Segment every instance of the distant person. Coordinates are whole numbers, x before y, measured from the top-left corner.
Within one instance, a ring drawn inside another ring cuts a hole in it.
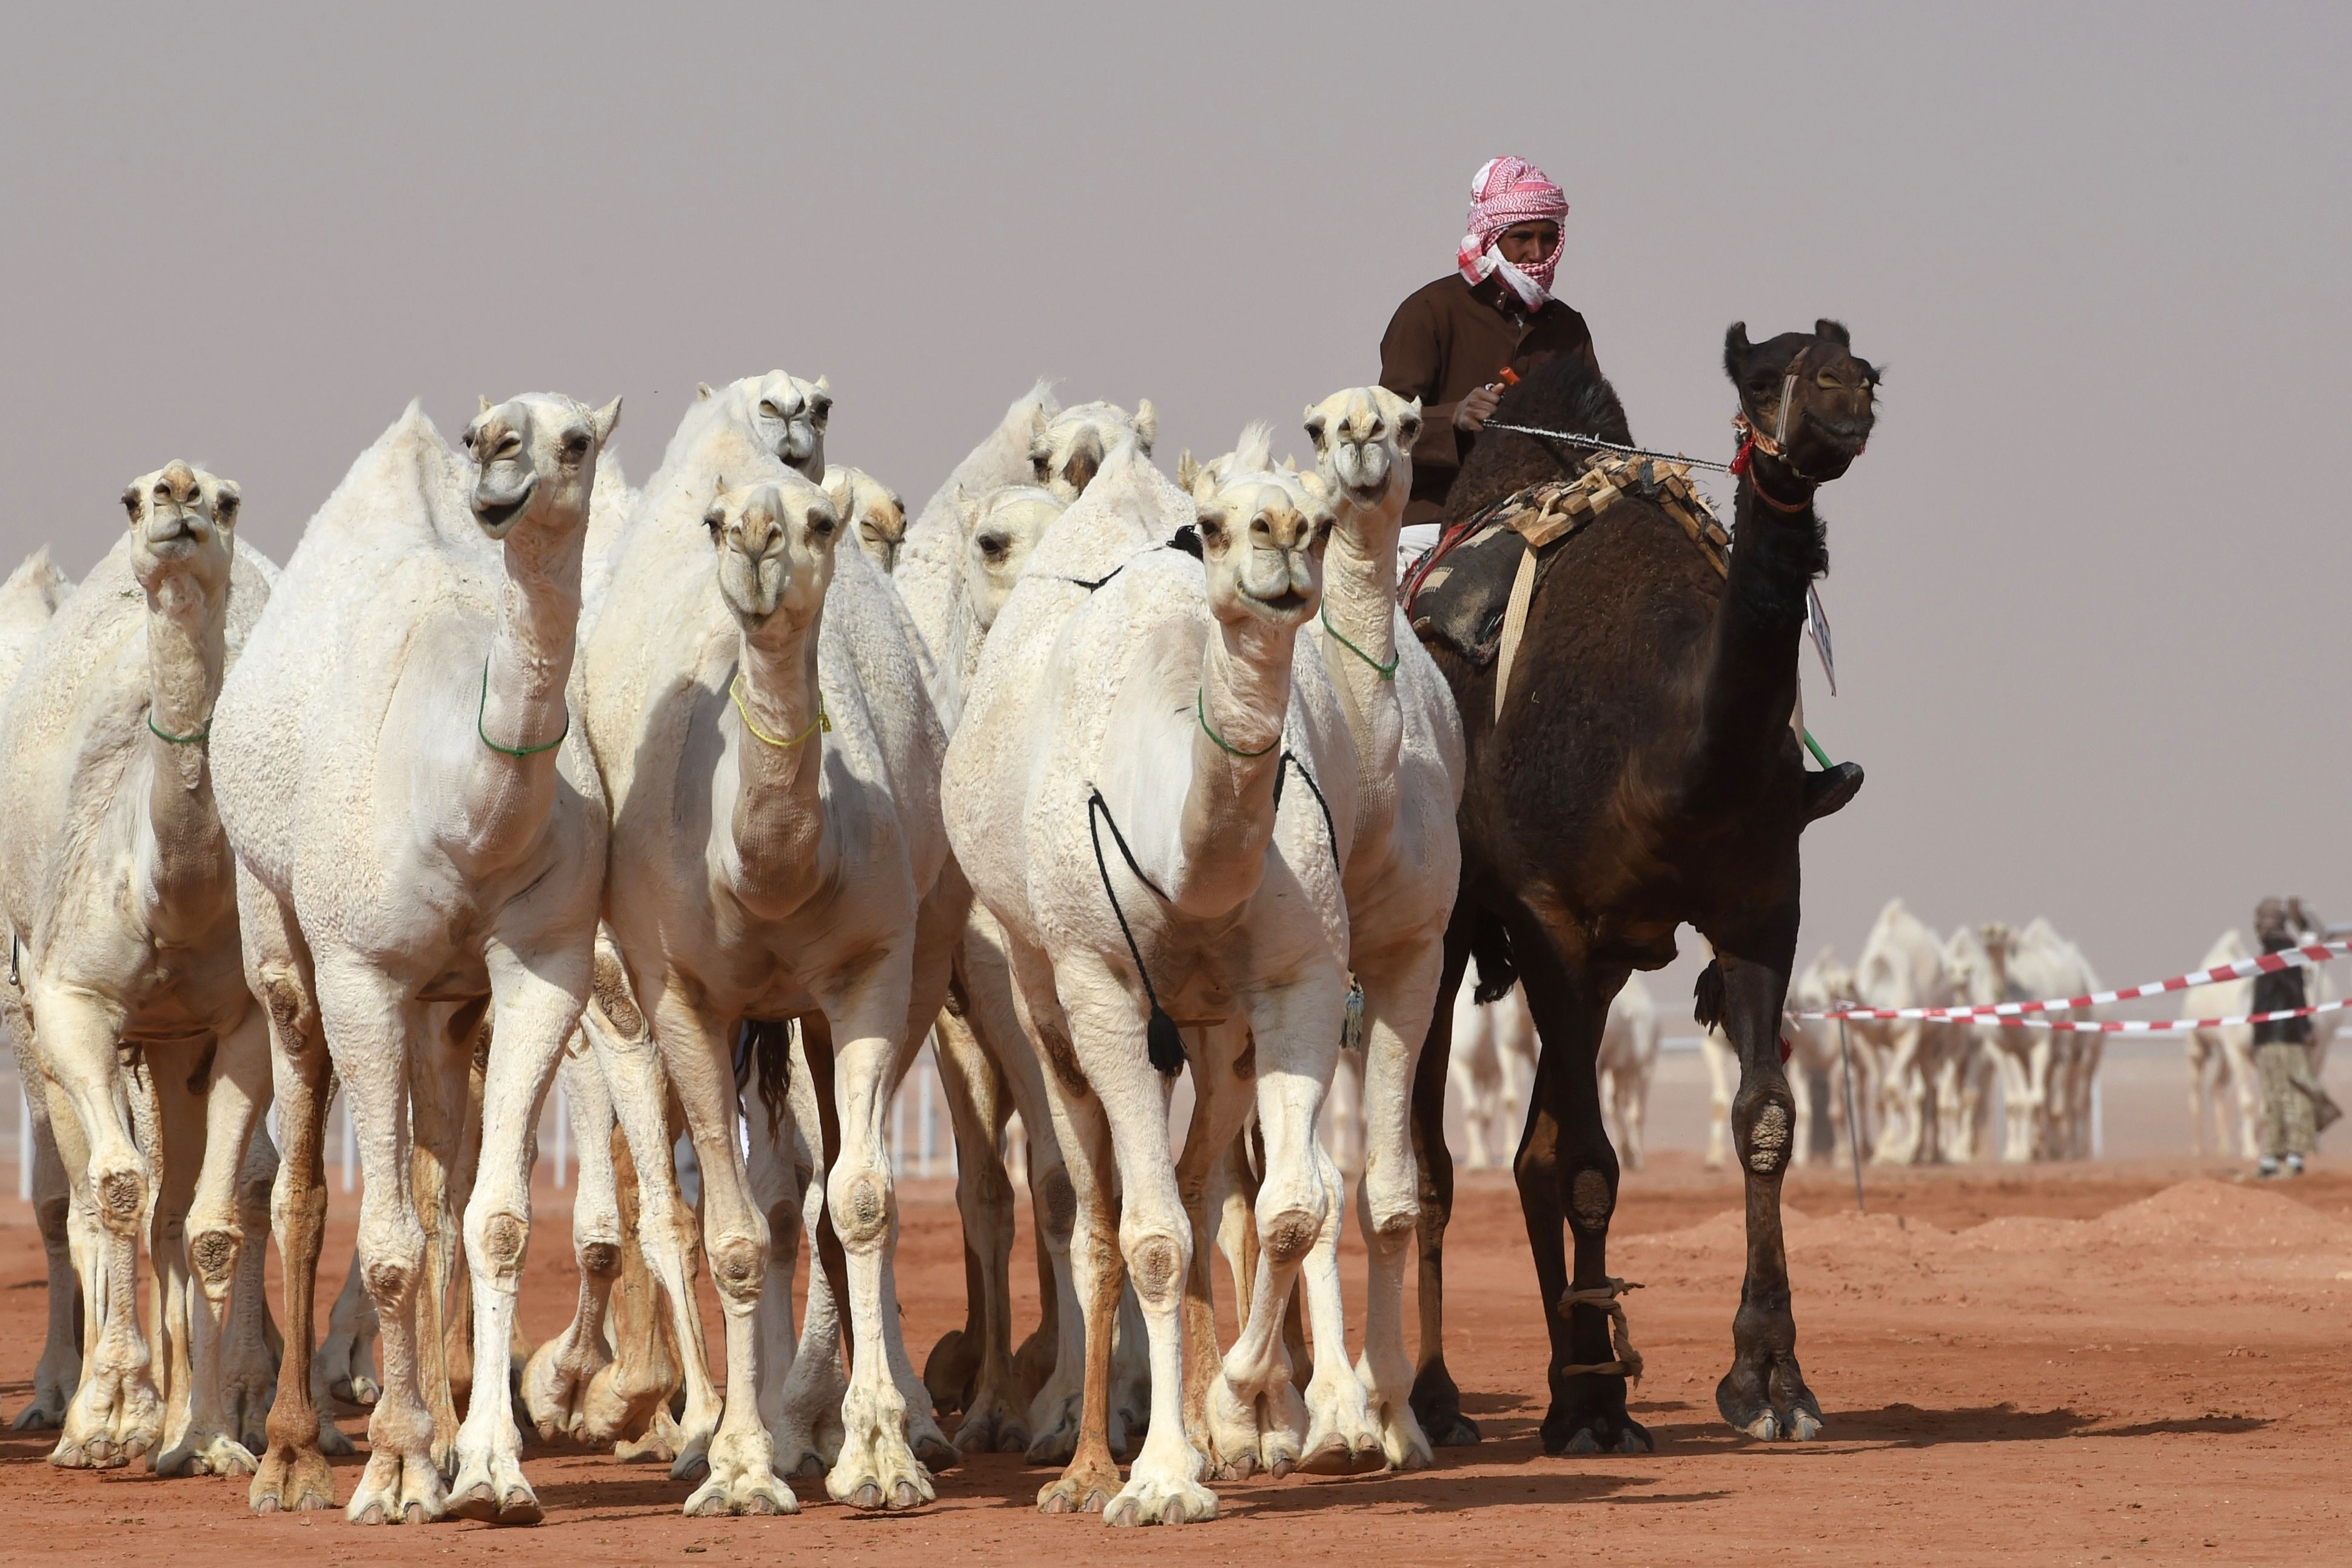
[[[1472,179],[1472,204],[1454,272],[1415,291],[1398,308],[1382,339],[1381,384],[1401,395],[1421,398],[1424,426],[1412,451],[1412,478],[1402,542],[1409,552],[1433,544],[1447,494],[1500,395],[1506,367],[1517,375],[1555,354],[1574,353],[1598,367],[1584,318],[1550,294],[1564,245],[1561,227],[1569,208],[1563,192],[1538,169],[1518,157],[1504,156],[1484,163]]]
[[[2301,1176],[2315,1148],[2318,1131],[2341,1114],[2312,1073],[2310,1017],[2298,1016],[2253,1025],[2253,1055],[2262,1099],[2260,1177]],[[2298,900],[2282,900],[2274,898],[2263,900],[2254,916],[2256,938],[2264,952],[2277,952],[2299,946],[2304,933],[2316,923],[2306,917]],[[2305,967],[2297,965],[2255,976],[2251,1008],[2256,1015],[2299,1009],[2308,1005]]]

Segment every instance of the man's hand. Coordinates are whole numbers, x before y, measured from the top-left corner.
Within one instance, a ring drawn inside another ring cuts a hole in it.
[[[1481,429],[1496,406],[1501,393],[1494,386],[1482,386],[1466,395],[1457,405],[1453,422],[1457,430],[1474,433]]]

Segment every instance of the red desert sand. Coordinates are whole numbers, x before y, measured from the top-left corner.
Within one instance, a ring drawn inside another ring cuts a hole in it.
[[[1433,1473],[1221,1486],[1219,1520],[1177,1531],[1108,1531],[1097,1518],[1040,1518],[1032,1502],[1046,1475],[1009,1456],[977,1456],[940,1479],[939,1503],[910,1516],[854,1516],[801,1481],[799,1517],[690,1521],[677,1513],[689,1487],[600,1454],[533,1444],[524,1458],[548,1518],[530,1531],[451,1522],[414,1530],[356,1530],[335,1513],[253,1518],[243,1480],[56,1472],[43,1462],[52,1435],[0,1432],[0,1561],[216,1564],[478,1561],[508,1565],[799,1561],[925,1564],[1045,1562],[1612,1563],[2320,1563],[2352,1547],[2352,1177],[2324,1173],[2275,1187],[2189,1162],[1869,1173],[1870,1215],[1855,1215],[1850,1176],[1817,1167],[1791,1173],[1789,1231],[1801,1360],[1828,1415],[1828,1436],[1811,1445],[1758,1445],[1727,1432],[1712,1409],[1741,1275],[1737,1184],[1669,1154],[1625,1182],[1611,1267],[1647,1287],[1628,1299],[1633,1336],[1649,1366],[1632,1407],[1658,1440],[1654,1457],[1546,1458],[1538,1446],[1544,1342],[1515,1194],[1507,1175],[1465,1176],[1448,1248],[1450,1358],[1486,1444],[1442,1453]],[[909,1342],[919,1356],[963,1313],[959,1232],[949,1184],[908,1180],[898,1274]],[[21,1408],[43,1326],[42,1254],[24,1205],[0,1214],[0,1416]],[[522,1311],[534,1342],[558,1331],[574,1298],[564,1195],[543,1186]],[[356,1203],[338,1192],[318,1301],[323,1316],[348,1258]],[[1018,1309],[1024,1331],[1035,1313],[1024,1233]],[[1351,1247],[1347,1276],[1360,1305],[1361,1254]],[[361,1460],[334,1466],[347,1499]],[[344,1429],[363,1436],[365,1412],[345,1409]]]

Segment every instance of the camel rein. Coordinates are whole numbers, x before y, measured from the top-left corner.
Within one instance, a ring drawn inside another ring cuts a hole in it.
[[[518,748],[502,745],[489,739],[484,727],[486,713],[488,659],[486,656],[482,678],[481,693],[478,705],[478,735],[487,748],[519,760],[552,750],[561,744],[568,736],[571,721],[567,707],[563,730],[555,740],[541,745]]]

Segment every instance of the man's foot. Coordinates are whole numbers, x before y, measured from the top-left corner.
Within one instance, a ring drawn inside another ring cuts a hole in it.
[[[2285,1173],[2291,1177],[2299,1177],[2305,1173],[2305,1162],[2302,1155],[2295,1153],[2290,1153],[2284,1157]]]
[[[2282,1167],[2279,1158],[2272,1155],[2263,1155],[2259,1161],[2256,1174],[2260,1179],[2273,1179],[2280,1175]]]
[[[1849,803],[1859,791],[1864,776],[1859,763],[1845,761],[1822,772],[1806,773],[1806,820],[1808,824],[1833,814]]]

